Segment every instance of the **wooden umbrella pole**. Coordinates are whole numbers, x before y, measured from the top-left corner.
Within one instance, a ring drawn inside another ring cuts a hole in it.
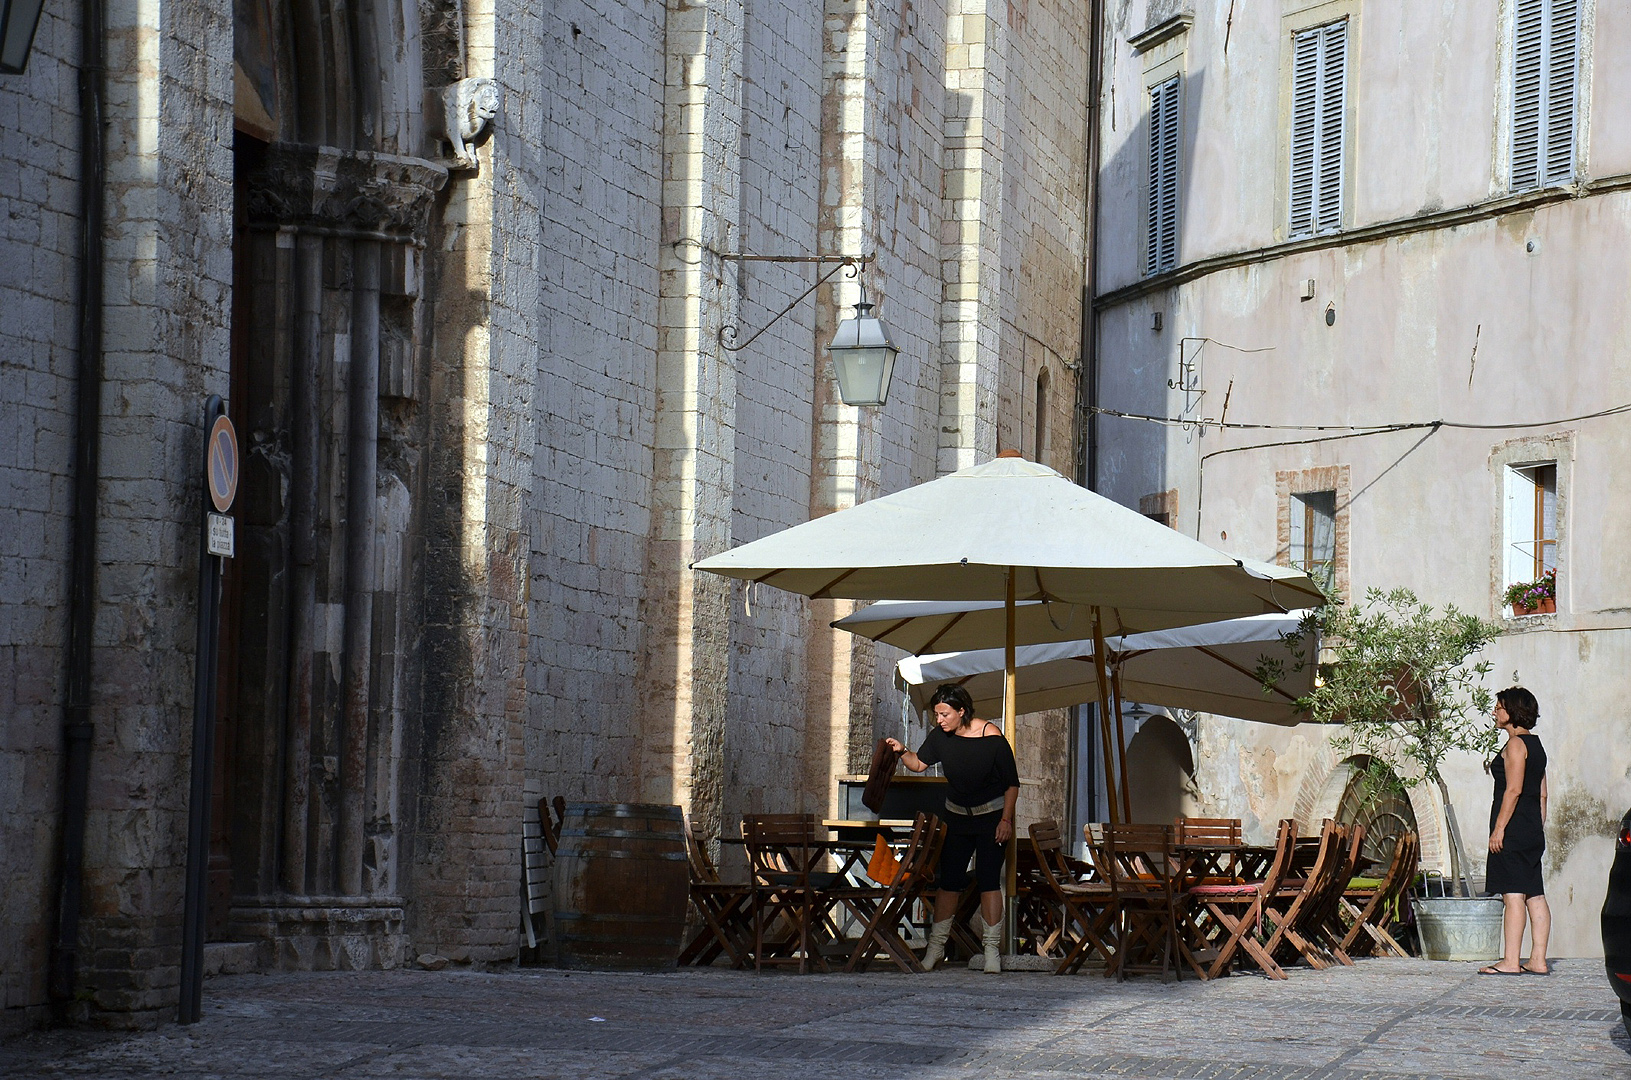
[[[1112,739],[1110,727],[1110,694],[1106,669],[1106,650],[1099,608],[1093,607],[1094,663],[1098,692],[1099,727],[1104,754],[1104,769],[1108,814],[1111,824],[1118,823],[1121,819],[1115,774],[1116,756],[1112,748]]]
[[[1111,684],[1114,702],[1118,770],[1124,820],[1131,822],[1130,785],[1127,778],[1126,757],[1126,740],[1124,735],[1123,702],[1119,665],[1112,673]]]
[[[1010,567],[1007,576],[1005,604],[1005,626],[1004,733],[1017,760],[1016,588],[1014,567]],[[1015,927],[1012,915],[1017,893],[1017,821],[1011,823],[1015,831],[1007,845],[1006,893],[1009,899],[1008,909],[1005,913],[1004,951],[1013,953]]]
[[[1005,650],[1004,657],[1005,671],[1004,694],[1004,730],[1011,746],[1015,746],[1017,737],[1016,608],[1016,592],[1014,571],[1011,567],[1008,574],[1005,608]]]

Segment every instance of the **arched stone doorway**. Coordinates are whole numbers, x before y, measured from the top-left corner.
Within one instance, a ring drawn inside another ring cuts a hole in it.
[[[1126,752],[1126,778],[1131,798],[1132,822],[1169,825],[1181,814],[1195,812],[1194,762],[1192,750],[1185,732],[1169,717],[1158,714],[1145,719],[1129,743]]]

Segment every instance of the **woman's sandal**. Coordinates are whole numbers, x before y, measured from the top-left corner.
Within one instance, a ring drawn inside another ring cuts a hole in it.
[[[1531,975],[1542,976],[1548,976],[1552,973],[1550,968],[1543,970],[1537,970],[1525,964],[1520,966],[1522,973]]]
[[[1508,971],[1497,968],[1493,966],[1487,966],[1479,969],[1477,974],[1484,975],[1519,976],[1528,973],[1528,969],[1524,968],[1520,965],[1520,969],[1515,971]]]

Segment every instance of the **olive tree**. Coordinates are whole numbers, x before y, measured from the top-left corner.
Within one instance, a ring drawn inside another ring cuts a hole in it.
[[[1501,625],[1461,612],[1452,605],[1439,612],[1404,587],[1384,592],[1373,587],[1361,603],[1349,604],[1329,596],[1327,606],[1315,610],[1286,642],[1294,669],[1319,664],[1314,690],[1297,702],[1310,721],[1343,725],[1335,744],[1341,750],[1367,755],[1390,766],[1392,775],[1406,788],[1430,782],[1440,793],[1449,828],[1452,875],[1471,896],[1465,848],[1442,768],[1451,753],[1468,752],[1486,757],[1494,751],[1498,734],[1487,719],[1494,701],[1483,681],[1491,668],[1489,661],[1469,661],[1502,632]],[[1288,663],[1264,658],[1257,675],[1269,687],[1286,674]],[[1306,634],[1317,630],[1320,656],[1306,656]]]

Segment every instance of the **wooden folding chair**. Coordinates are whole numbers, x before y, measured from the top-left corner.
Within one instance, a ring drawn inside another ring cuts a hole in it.
[[[1188,889],[1191,903],[1205,910],[1217,927],[1217,936],[1209,943],[1212,960],[1206,978],[1215,978],[1228,972],[1231,963],[1242,950],[1270,979],[1286,979],[1285,973],[1258,941],[1266,900],[1279,892],[1291,866],[1295,844],[1295,823],[1290,819],[1283,819],[1279,824],[1274,856],[1262,880],[1237,882],[1203,882]]]
[[[826,893],[838,881],[838,873],[823,869],[828,855],[827,831],[812,814],[744,816],[742,823],[751,870],[755,968],[760,971],[767,964],[795,964],[803,975],[813,962],[823,971],[831,970],[819,946],[833,936],[826,930],[825,917],[831,903]],[[765,929],[781,919],[786,919],[789,937],[766,945]]]
[[[735,968],[744,967],[752,955],[752,885],[748,882],[726,882],[721,879],[716,865],[708,853],[699,823],[688,821],[687,849],[690,872],[690,899],[704,923],[679,955],[678,965],[709,966],[723,951]]]
[[[1164,979],[1171,970],[1181,979],[1181,965],[1187,960],[1198,974],[1205,974],[1179,937],[1177,903],[1174,886],[1173,827],[1160,825],[1114,824],[1104,827],[1104,845],[1107,858],[1106,875],[1114,891],[1117,920],[1117,943],[1112,968],[1116,978],[1121,981],[1129,970],[1159,972]],[[1161,958],[1158,966],[1152,959],[1157,953]]]
[[[1351,921],[1339,945],[1350,955],[1370,955],[1379,950],[1402,958],[1410,955],[1391,934],[1390,929],[1400,921],[1401,905],[1406,902],[1409,883],[1414,877],[1419,856],[1419,838],[1417,833],[1409,832],[1398,838],[1387,872],[1376,887],[1353,887],[1351,881],[1340,902],[1341,911]]]
[[[1029,841],[1038,866],[1037,878],[1060,913],[1060,935],[1065,953],[1054,974],[1074,973],[1086,961],[1090,948],[1103,958],[1107,966],[1113,965],[1115,953],[1107,938],[1113,939],[1112,929],[1116,916],[1116,892],[1113,884],[1099,876],[1090,865],[1064,855],[1059,822],[1050,820],[1033,824],[1029,827]]]
[[[947,831],[947,825],[935,815],[920,813],[915,817],[912,835],[895,877],[888,885],[875,887],[838,885],[828,894],[850,910],[863,924],[862,933],[850,953],[844,968],[846,972],[864,970],[877,956],[886,956],[904,972],[921,973],[924,969],[920,960],[901,935],[900,927],[909,921],[913,906],[933,884],[933,875]]]
[[[1300,880],[1288,876],[1279,891],[1265,902],[1264,913],[1273,929],[1263,949],[1277,959],[1293,960],[1299,956],[1312,967],[1323,969],[1329,965],[1314,941],[1309,940],[1324,899],[1335,884],[1340,886],[1345,880],[1338,877],[1340,865],[1343,861],[1347,830],[1331,819],[1325,819],[1312,864]]]
[[[1340,859],[1334,869],[1334,874],[1308,913],[1307,924],[1309,932],[1305,935],[1326,957],[1346,966],[1353,966],[1353,962],[1341,944],[1348,928],[1342,917],[1341,902],[1358,865],[1366,829],[1361,823],[1347,826],[1344,842],[1339,848]]]

